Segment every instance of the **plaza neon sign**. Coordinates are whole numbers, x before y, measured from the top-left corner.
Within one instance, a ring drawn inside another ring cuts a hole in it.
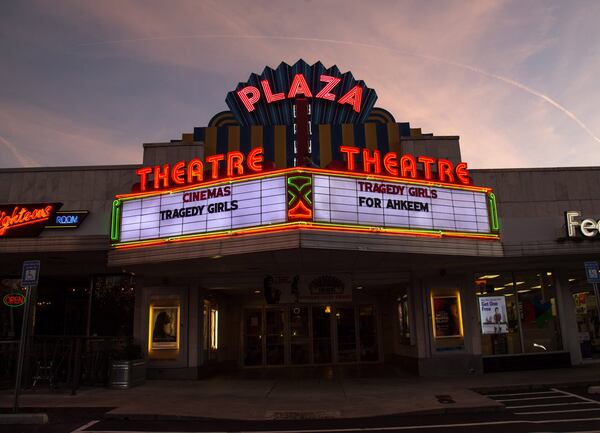
[[[261,89],[255,86],[246,86],[236,92],[238,97],[248,112],[254,111],[256,103],[264,96],[265,101],[269,104],[286,99],[294,99],[298,97],[313,98],[313,89],[312,91],[303,73],[296,73],[287,92],[280,92],[274,93],[272,86],[266,79],[260,81]],[[336,101],[337,96],[333,91],[341,81],[341,78],[322,74],[319,77],[321,86],[314,96],[314,98],[332,101]],[[341,96],[336,102],[341,105],[349,104],[356,113],[360,112],[361,107],[363,87],[358,83]]]

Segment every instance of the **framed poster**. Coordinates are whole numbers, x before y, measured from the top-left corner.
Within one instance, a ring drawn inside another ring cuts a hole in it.
[[[508,333],[506,301],[504,296],[493,296],[491,297],[480,297],[479,301],[481,324],[482,334],[504,334]]]
[[[450,296],[432,296],[432,300],[433,328],[435,338],[462,337],[462,320],[460,308],[460,301],[458,295],[454,295]]]
[[[151,350],[170,349],[179,349],[180,317],[180,306],[157,306],[151,305],[150,310],[151,336],[151,342],[150,346]]]

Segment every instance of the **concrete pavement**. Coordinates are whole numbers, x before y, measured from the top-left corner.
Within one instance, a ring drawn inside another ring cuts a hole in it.
[[[502,373],[446,378],[427,378],[408,376],[387,367],[372,365],[350,373],[331,369],[281,370],[277,372],[252,371],[233,376],[222,376],[196,381],[147,381],[145,385],[127,390],[114,390],[103,388],[90,388],[79,391],[75,396],[59,391],[51,392],[42,388],[25,392],[21,399],[21,406],[25,408],[78,407],[113,407],[106,417],[128,417],[134,419],[159,419],[214,418],[248,420],[370,417],[395,414],[419,414],[470,411],[491,411],[504,409],[501,404],[475,391],[480,388],[493,389],[521,388],[569,384],[600,385],[600,364],[576,368]],[[5,411],[12,403],[12,393],[6,389],[0,393],[0,407]]]

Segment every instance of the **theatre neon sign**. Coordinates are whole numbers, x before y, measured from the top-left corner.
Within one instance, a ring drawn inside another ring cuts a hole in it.
[[[239,176],[218,178],[218,170],[209,169],[203,182],[173,187],[166,190],[150,190],[117,196],[113,204],[111,238],[116,248],[158,245],[166,243],[214,239],[234,235],[248,235],[293,229],[417,236],[434,238],[451,237],[497,240],[499,227],[495,197],[490,188],[471,185],[466,163],[453,164],[448,160],[389,153],[384,155],[365,149],[345,147],[339,150],[346,156],[346,170],[335,170],[306,167],[297,167],[268,171],[248,171]]]
[[[225,154],[217,154],[206,157],[204,161],[198,158],[187,161],[180,161],[172,165],[168,164],[142,167],[135,172],[139,177],[140,191],[144,192],[150,189],[164,189],[201,183],[205,181],[213,181],[223,177],[221,173],[224,167],[227,179],[263,171],[264,152],[262,147],[257,147],[250,151],[247,156],[238,151],[232,151]]]

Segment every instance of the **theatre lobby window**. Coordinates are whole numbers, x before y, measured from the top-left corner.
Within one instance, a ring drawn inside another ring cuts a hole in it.
[[[483,356],[542,353],[562,351],[562,346],[555,288],[553,282],[553,275],[551,271],[521,271],[515,272],[480,273],[475,275],[475,284],[480,316],[482,352]]]

